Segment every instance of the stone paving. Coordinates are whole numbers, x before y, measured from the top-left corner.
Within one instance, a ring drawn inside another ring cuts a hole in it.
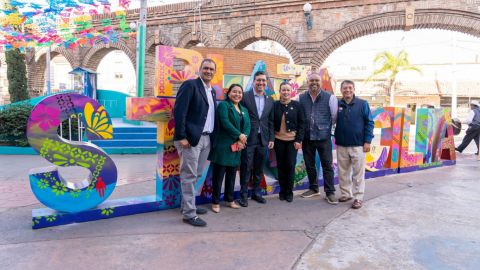
[[[28,170],[35,167],[48,166],[47,162],[37,156],[0,156],[1,173],[0,178],[0,269],[84,269],[296,269],[480,269],[480,240],[478,198],[480,189],[478,171],[480,164],[470,150],[465,154],[460,155],[456,166],[440,168],[367,180],[366,203],[361,210],[352,210],[349,203],[342,203],[336,206],[328,205],[321,196],[303,200],[297,193],[292,204],[277,200],[277,196],[268,196],[266,206],[251,202],[248,208],[235,210],[222,207],[220,215],[210,211],[205,217],[207,228],[196,228],[183,224],[178,209],[36,230],[31,229],[31,210],[42,206],[36,201],[28,185]],[[113,155],[118,168],[120,183],[111,197],[115,198],[153,194],[155,155]]]

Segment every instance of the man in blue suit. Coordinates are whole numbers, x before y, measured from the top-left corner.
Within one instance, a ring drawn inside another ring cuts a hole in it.
[[[206,210],[202,208],[196,208],[195,201],[195,184],[201,176],[206,164],[207,158],[214,140],[213,135],[215,120],[215,115],[216,101],[215,92],[210,83],[216,71],[216,65],[214,61],[210,59],[206,59],[201,62],[199,78],[185,81],[180,87],[177,94],[174,109],[175,130],[174,137],[174,143],[180,158],[180,172],[182,196],[181,206],[183,218],[183,222],[195,226],[204,227],[207,223],[196,215],[198,214],[206,214]]]
[[[239,204],[243,207],[248,207],[248,190],[247,186],[249,180],[253,174],[253,187],[251,199],[265,205],[266,201],[262,195],[260,184],[263,174],[263,168],[266,156],[267,148],[271,150],[274,146],[273,103],[273,99],[269,96],[265,94],[265,90],[267,83],[266,73],[260,70],[254,74],[254,90],[245,93],[241,103],[249,112],[249,116],[251,123],[251,130],[247,140],[247,147],[243,150],[241,155],[240,176],[240,184],[241,186]]]

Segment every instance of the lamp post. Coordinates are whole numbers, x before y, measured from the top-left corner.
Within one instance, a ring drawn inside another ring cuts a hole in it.
[[[147,6],[147,0],[141,0],[140,7],[140,18],[138,23],[137,36],[136,51],[137,55],[137,63],[136,67],[137,75],[137,97],[143,97],[144,93],[144,70],[145,66],[146,38],[146,28]]]
[[[312,28],[312,19],[311,17],[312,5],[308,2],[304,4],[303,9],[306,20],[307,30],[311,30]]]
[[[48,97],[51,93],[51,48],[50,45],[47,49],[46,56],[46,68],[47,72],[46,76],[47,86],[47,95]]]
[[[457,71],[456,50],[456,38],[453,32],[451,35],[452,46],[451,59],[452,62],[451,67],[452,91],[451,96],[451,114],[452,118],[456,118],[457,116],[457,80],[456,76]]]

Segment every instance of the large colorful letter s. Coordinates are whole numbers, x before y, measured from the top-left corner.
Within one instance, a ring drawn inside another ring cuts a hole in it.
[[[33,192],[39,201],[53,209],[66,212],[78,212],[92,208],[104,201],[114,190],[117,179],[117,169],[112,159],[100,148],[88,142],[74,142],[63,139],[58,135],[57,130],[63,121],[71,117],[80,119],[86,128],[86,134],[89,139],[110,139],[114,136],[111,120],[104,108],[96,101],[88,97],[77,94],[57,94],[44,99],[34,107],[30,115],[27,126],[27,135],[30,145],[44,158],[55,165],[64,167],[79,166],[91,170],[88,178],[80,182],[67,181],[60,176],[56,166],[43,168],[38,168],[30,170],[30,184]]]

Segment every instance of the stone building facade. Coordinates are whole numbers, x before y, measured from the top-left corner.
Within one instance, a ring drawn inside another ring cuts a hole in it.
[[[395,0],[317,0],[309,1],[313,8],[311,13],[312,29],[307,29],[303,6],[307,1],[291,0],[204,0],[197,2],[189,2],[148,8],[147,51],[145,77],[153,76],[155,45],[161,44],[178,47],[189,48],[201,43],[207,47],[230,48],[242,49],[253,41],[268,39],[279,43],[288,50],[296,64],[320,66],[334,50],[349,41],[362,36],[384,31],[410,29],[440,29],[457,31],[480,37],[480,1],[474,0],[447,1],[443,0],[413,0],[409,1]],[[66,58],[72,67],[80,66],[96,70],[102,58],[111,50],[122,50],[136,66],[135,39],[110,44],[92,47],[82,47],[71,50],[61,47],[53,48],[52,57],[61,54]],[[32,97],[42,94],[44,90],[45,49],[36,51],[30,51],[27,55],[29,92]],[[116,20],[114,14],[104,14],[94,17],[94,25],[99,25],[102,18],[110,18],[115,26]],[[139,18],[139,9],[128,11],[127,20],[133,22]],[[153,83],[148,81],[145,85],[145,95],[153,95]]]

